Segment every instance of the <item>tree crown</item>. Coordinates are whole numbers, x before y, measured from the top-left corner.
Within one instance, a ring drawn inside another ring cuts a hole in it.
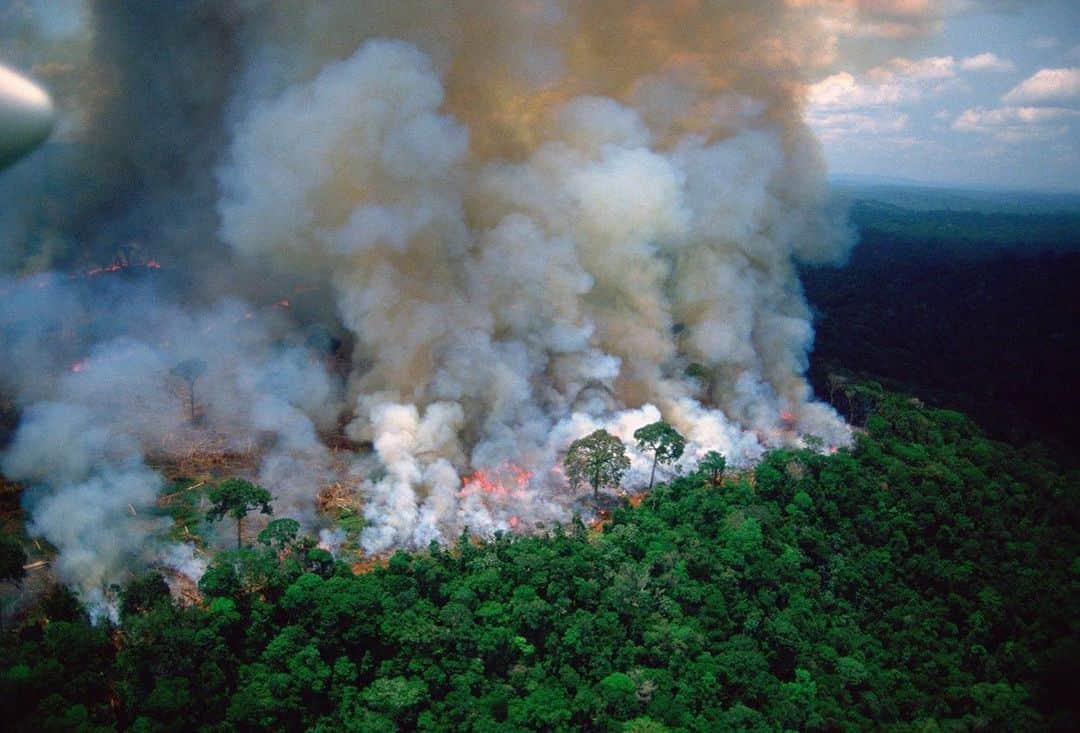
[[[699,469],[715,473],[720,473],[724,471],[726,467],[726,460],[723,455],[716,451],[710,451],[704,455],[699,464]]]
[[[257,539],[261,543],[279,551],[295,543],[299,533],[300,526],[297,520],[290,518],[280,518],[270,521],[267,525],[259,534]]]
[[[577,488],[584,479],[595,489],[605,485],[617,486],[631,462],[626,454],[625,447],[620,439],[604,430],[600,429],[591,434],[575,441],[570,445],[564,463],[567,475],[573,487]]]
[[[686,443],[685,438],[670,425],[662,421],[658,421],[639,428],[634,434],[639,450],[654,452],[657,463],[665,464],[676,460],[682,456]]]
[[[212,504],[211,508],[208,512],[208,518],[212,520],[218,520],[227,515],[238,520],[243,519],[252,509],[258,509],[264,514],[272,514],[270,503],[272,497],[268,491],[261,486],[242,479],[233,478],[224,481],[216,487],[210,490],[209,497]]]
[[[207,365],[204,360],[197,358],[192,358],[183,361],[174,366],[169,372],[173,375],[179,377],[190,383],[202,376],[207,371]]]

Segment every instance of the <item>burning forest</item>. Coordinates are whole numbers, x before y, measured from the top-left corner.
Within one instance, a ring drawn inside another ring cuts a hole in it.
[[[531,532],[588,510],[565,480],[560,461],[571,442],[602,427],[623,440],[633,460],[623,488],[642,490],[653,460],[633,449],[635,429],[663,419],[687,438],[686,451],[667,471],[685,471],[713,450],[735,467],[750,466],[772,445],[846,446],[851,430],[830,406],[814,401],[804,376],[813,330],[795,264],[843,260],[852,239],[842,220],[825,209],[823,163],[802,114],[803,70],[824,63],[825,29],[810,4],[786,2],[412,2],[250,2],[68,5],[62,21],[21,25],[11,59],[53,81],[60,118],[54,143],[0,178],[5,209],[0,219],[0,341],[6,361],[0,388],[14,408],[1,470],[23,486],[29,532],[55,547],[54,572],[92,602],[131,572],[151,564],[197,580],[204,550],[229,545],[229,527],[198,548],[159,507],[189,486],[239,475],[268,488],[276,516],[294,519],[337,553],[346,516],[360,556],[453,542],[461,533]]]

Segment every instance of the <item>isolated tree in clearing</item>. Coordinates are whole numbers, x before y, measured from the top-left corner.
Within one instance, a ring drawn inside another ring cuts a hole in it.
[[[658,421],[639,428],[634,434],[638,449],[642,451],[652,451],[654,458],[651,471],[648,490],[651,491],[654,483],[656,467],[658,463],[669,464],[681,457],[684,451],[686,442],[684,437],[670,425],[662,421]]]
[[[170,370],[171,374],[183,380],[187,389],[187,404],[190,422],[195,423],[197,418],[196,407],[195,383],[207,370],[207,363],[198,357],[182,361]]]
[[[594,499],[598,499],[598,494],[600,486],[618,486],[623,475],[630,465],[630,461],[626,454],[625,447],[620,439],[604,430],[600,429],[591,434],[575,441],[570,445],[564,463],[566,472],[572,487],[576,489],[582,481],[586,481],[593,487]]]
[[[242,546],[242,521],[250,511],[257,508],[264,514],[271,515],[273,510],[270,505],[271,495],[265,488],[242,479],[235,478],[224,481],[208,493],[213,506],[206,515],[210,521],[218,521],[227,514],[237,521],[237,549]]]

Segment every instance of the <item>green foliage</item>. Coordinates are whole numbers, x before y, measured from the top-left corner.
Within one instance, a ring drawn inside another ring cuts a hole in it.
[[[206,493],[203,483],[188,478],[178,478],[163,487],[159,504],[167,515],[172,519],[169,530],[169,539],[176,542],[187,542],[194,541],[201,545],[206,541],[202,533],[207,526],[204,521],[206,517],[200,506]]]
[[[638,429],[634,434],[638,449],[642,451],[651,451],[654,457],[648,489],[651,492],[654,482],[657,464],[669,464],[681,457],[684,451],[686,442],[684,437],[670,425],[661,421],[649,424]]]
[[[306,557],[306,566],[308,571],[327,578],[333,572],[335,565],[334,559],[330,552],[324,549],[316,547],[309,550]]]
[[[225,480],[209,491],[209,498],[212,504],[206,516],[211,521],[217,521],[228,515],[237,521],[237,549],[242,546],[242,521],[251,510],[258,509],[264,514],[272,514],[270,503],[272,497],[265,488],[242,479],[233,478]]]
[[[843,387],[861,374],[872,374],[892,390],[910,392],[930,403],[953,406],[970,415],[994,437],[1019,446],[1036,441],[1052,451],[1057,460],[1075,468],[1078,464],[1076,415],[1080,412],[1080,392],[1073,387],[1080,368],[1080,349],[1075,348],[1076,283],[1080,277],[1080,215],[1013,215],[999,237],[990,231],[992,220],[976,215],[973,220],[957,211],[930,212],[859,206],[854,211],[861,241],[845,268],[807,267],[800,273],[808,301],[817,315],[810,375],[818,390],[848,419],[861,425],[865,419],[863,396]]]
[[[1042,459],[988,440],[961,415],[919,406],[905,397],[878,393],[871,423],[854,448],[830,456],[803,449],[767,453],[751,477],[729,478],[720,492],[707,482],[707,470],[660,485],[638,507],[620,506],[598,535],[577,522],[542,537],[510,536],[391,557],[386,566],[356,576],[321,551],[278,551],[276,540],[217,555],[200,583],[206,601],[192,607],[175,607],[152,578],[139,579],[122,592],[123,628],[92,627],[67,596],[49,601],[49,622],[32,620],[0,637],[0,713],[10,730],[577,731],[885,731],[1072,730],[1075,722],[1076,618],[1080,618],[1080,564],[1077,560],[1077,479]],[[288,523],[276,525],[267,537],[293,537]]]
[[[147,613],[160,604],[167,604],[170,597],[169,587],[160,573],[152,572],[133,580],[122,591],[120,595],[120,612],[122,619],[134,615]]]
[[[16,538],[5,535],[0,535],[0,582],[6,581],[19,584],[26,575],[24,566],[27,562],[27,557],[22,545]]]
[[[264,529],[258,534],[258,541],[262,544],[270,547],[276,551],[282,552],[295,546],[299,535],[300,526],[298,521],[290,518],[281,518],[270,521]]]
[[[726,467],[726,461],[725,457],[716,451],[709,451],[703,457],[698,466],[699,470],[705,472],[709,477],[710,483],[714,484],[718,484]]]
[[[630,461],[626,454],[625,447],[620,439],[604,430],[600,429],[571,443],[564,461],[565,470],[572,487],[576,489],[583,481],[592,485],[594,497],[598,496],[599,488],[603,486],[617,486],[626,470],[630,467]]]
[[[233,478],[224,481],[208,493],[212,506],[208,513],[208,518],[212,521],[219,520],[227,514],[235,519],[242,519],[253,509],[260,508],[263,514],[271,514],[272,510],[269,504],[272,498],[268,491],[262,487],[242,479]]]

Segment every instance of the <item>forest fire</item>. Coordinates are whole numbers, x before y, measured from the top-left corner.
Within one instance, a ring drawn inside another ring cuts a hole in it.
[[[911,257],[922,274],[941,253],[917,242],[952,226],[925,188],[827,178],[829,164],[886,175],[890,156],[931,175],[975,180],[925,144],[942,132],[959,164],[999,170],[1041,144],[1070,148],[1074,97],[1070,25],[1001,19],[1001,0],[591,0],[105,2],[101,0],[0,0],[2,56],[55,89],[55,139],[7,167],[9,84],[0,65],[0,672],[11,730],[562,730],[1071,729],[1066,685],[1074,653],[1072,474],[1052,471],[1045,450],[1009,449],[951,410],[914,404],[870,381],[873,365],[986,367],[986,359],[938,359],[940,335],[898,340],[902,302],[923,306],[917,326],[938,315],[941,288],[973,295],[960,305],[1014,303],[998,279],[950,288],[935,265],[923,289],[847,287]],[[1053,206],[1053,233],[1072,228],[1062,194],[1007,202],[965,192],[965,226],[992,221],[995,259],[1001,234]],[[827,278],[833,297],[818,302],[803,281],[842,264],[861,239],[852,269]],[[918,239],[908,244],[892,201],[919,202]],[[1067,308],[1030,330],[1068,342]],[[1021,121],[1040,139],[999,146]],[[1014,24],[1013,44],[982,36]],[[887,257],[869,253],[876,239],[893,245]],[[1041,322],[1038,301],[1016,311]]]
[[[94,267],[84,271],[68,274],[67,279],[72,280],[97,277],[101,275],[106,274],[144,270],[162,270],[162,264],[153,258],[144,258],[133,260],[125,256],[118,256],[114,261],[106,265]]]
[[[609,431],[628,452],[625,485],[644,487],[658,458],[635,443],[634,431],[662,419],[686,436],[687,451],[656,475],[686,471],[709,450],[749,464],[769,446],[799,444],[802,435],[821,435],[825,445],[846,444],[850,431],[831,410],[811,406],[800,367],[809,329],[792,263],[840,258],[852,242],[820,204],[824,184],[792,84],[773,83],[790,69],[768,50],[777,23],[754,7],[733,18],[718,4],[678,0],[668,4],[528,3],[528,13],[503,13],[504,3],[440,4],[438,13],[374,12],[372,3],[335,3],[308,19],[333,22],[336,41],[329,45],[281,35],[256,13],[223,14],[221,29],[236,29],[234,62],[204,67],[205,50],[222,45],[216,35],[188,58],[186,41],[160,73],[211,74],[205,83],[158,104],[157,85],[102,100],[102,117],[88,116],[90,139],[131,153],[122,166],[79,157],[55,176],[78,192],[63,217],[39,227],[40,205],[27,205],[18,220],[80,249],[28,246],[18,273],[64,267],[39,279],[0,281],[7,320],[0,319],[12,388],[24,410],[4,464],[9,475],[40,486],[31,521],[58,549],[57,575],[95,598],[99,588],[141,569],[166,538],[146,520],[163,484],[181,476],[213,483],[232,473],[257,482],[273,495],[275,512],[299,518],[305,532],[331,521],[351,534],[345,551],[378,554],[454,541],[464,529],[479,537],[568,521],[590,482],[597,505],[618,491],[619,481],[586,482],[563,466],[568,446],[591,431]],[[93,44],[106,69],[148,68],[113,56],[144,42],[143,33],[129,45]],[[148,17],[97,3],[102,23]],[[144,148],[135,131],[189,129],[191,136],[161,136]],[[490,46],[490,60],[475,54],[492,31],[512,42]],[[186,13],[160,5],[161,30]],[[300,21],[308,16],[305,3],[285,3]],[[263,48],[284,61],[263,69]],[[753,343],[739,343],[746,324],[755,324]],[[667,366],[684,362],[701,367],[691,375]],[[462,32],[433,45],[449,26]],[[94,516],[71,510],[94,503]]]
[[[462,488],[458,493],[458,498],[464,498],[477,493],[495,497],[521,499],[527,498],[528,494],[526,490],[534,473],[512,462],[507,462],[496,469],[478,469],[462,478]]]
[[[27,278],[34,288],[41,290],[49,287],[59,281],[77,281],[94,279],[104,275],[128,272],[153,271],[164,269],[162,265],[158,260],[151,258],[132,260],[123,256],[119,256],[108,264],[96,266],[87,269],[70,272],[65,275],[54,271],[42,272]],[[10,291],[10,287],[2,287],[0,291],[0,295],[5,295]]]

